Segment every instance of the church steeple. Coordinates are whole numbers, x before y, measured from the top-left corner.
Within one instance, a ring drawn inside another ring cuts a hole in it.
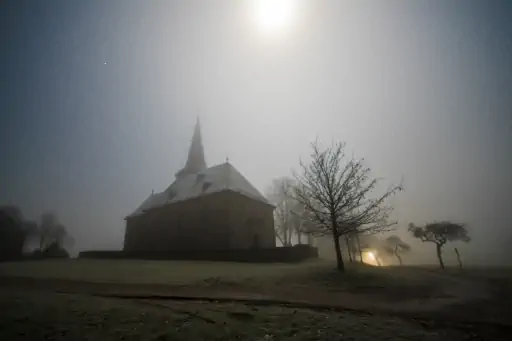
[[[199,173],[207,168],[203,148],[201,135],[199,118],[197,118],[191,143],[189,150],[188,157],[187,161],[184,168],[179,171],[176,175],[177,178],[182,175]]]

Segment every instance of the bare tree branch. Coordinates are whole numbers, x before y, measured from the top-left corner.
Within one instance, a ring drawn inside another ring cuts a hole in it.
[[[328,148],[321,149],[317,140],[312,145],[311,161],[307,163],[300,161],[301,172],[294,174],[297,182],[294,195],[296,200],[310,213],[311,221],[307,228],[307,233],[315,235],[332,235],[335,244],[339,269],[343,270],[343,262],[339,248],[339,238],[344,235],[365,234],[372,234],[390,230],[397,223],[389,220],[393,207],[385,205],[386,200],[403,189],[401,185],[389,187],[382,195],[372,196],[381,180],[370,178],[370,169],[363,164],[363,160],[357,160],[353,157],[347,158],[345,151],[345,143],[337,143]]]
[[[267,198],[271,203],[275,205],[274,215],[276,236],[283,246],[288,246],[292,244],[292,239],[294,231],[294,218],[292,215],[292,210],[295,204],[293,197],[293,192],[295,184],[295,180],[287,177],[283,177],[278,179],[273,180],[272,185],[267,192]]]

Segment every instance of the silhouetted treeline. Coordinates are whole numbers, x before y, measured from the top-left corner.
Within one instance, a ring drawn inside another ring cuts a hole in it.
[[[59,258],[66,258],[70,257],[64,246],[73,242],[72,238],[68,234],[66,228],[58,222],[56,215],[52,213],[46,213],[42,215],[40,224],[25,219],[20,209],[16,206],[2,206],[0,209],[0,261],[12,261],[26,259]],[[31,242],[40,246],[29,252],[27,245]]]

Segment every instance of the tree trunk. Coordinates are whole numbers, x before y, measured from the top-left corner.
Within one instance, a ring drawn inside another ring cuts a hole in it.
[[[399,254],[397,253],[395,253],[395,255],[399,262],[399,265],[402,266],[403,262],[402,264],[402,260]]]
[[[436,248],[438,260],[439,260],[440,266],[441,269],[445,269],[445,268],[442,256],[441,249],[441,245],[437,244],[436,243]]]
[[[357,253],[358,253],[356,245],[355,238],[356,233],[353,233],[351,236],[350,241],[351,245],[352,257],[354,261],[356,261]]]
[[[337,264],[337,268],[339,272],[343,272],[345,271],[344,264],[340,247],[340,243],[339,239],[341,239],[336,235],[338,234],[333,234],[334,244],[336,256]]]
[[[281,236],[279,232],[280,231],[276,231],[276,233],[275,233],[279,241],[282,245],[283,246],[285,246],[285,244],[282,237]]]
[[[334,244],[336,256],[337,264],[337,268],[339,272],[345,272],[344,264],[340,245],[340,237],[338,234],[338,223],[337,223],[335,215],[331,213],[331,219],[332,235],[334,240]]]
[[[394,252],[394,253],[397,258],[399,262],[400,267],[402,264],[402,260],[399,254],[398,249],[398,245],[396,245]]]
[[[292,246],[292,240],[293,232],[291,226],[286,227],[288,228],[288,245],[291,246]]]
[[[357,243],[358,249],[360,260],[361,264],[363,262],[363,258],[362,253],[360,241],[358,234],[357,232],[355,235]]]
[[[461,259],[459,252],[457,248],[454,248],[455,254],[456,252],[457,259],[459,266],[460,269],[464,268],[463,267]]]
[[[352,262],[353,262],[352,254],[352,250],[349,239],[348,235],[345,235],[345,239],[347,247],[347,252],[349,257],[349,261]]]
[[[298,243],[299,245],[302,244],[302,237],[300,225],[296,232],[297,234]]]
[[[284,218],[282,218],[281,223],[281,228],[283,236],[283,246],[288,246],[288,232],[287,234],[288,227]]]

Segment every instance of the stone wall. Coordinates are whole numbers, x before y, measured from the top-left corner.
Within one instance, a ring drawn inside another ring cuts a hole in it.
[[[283,262],[298,262],[318,257],[318,249],[305,245],[300,246],[267,248],[261,249],[252,249],[234,250],[236,249],[211,251],[204,250],[198,251],[167,251],[163,252],[151,251],[84,251],[79,253],[79,258],[110,259],[134,259],[157,260],[191,260],[198,261],[202,260],[215,261],[248,262],[260,263]]]
[[[275,247],[275,241],[273,215],[273,207],[231,191],[224,191],[207,196],[176,203],[152,210],[140,216],[127,218],[124,249],[128,251],[144,251],[149,250],[160,251],[183,250],[211,250],[244,249],[258,247]]]
[[[229,214],[229,225],[231,230],[230,241],[230,248],[235,249],[260,248],[271,248],[276,246],[274,224],[273,207],[251,199],[245,196],[234,193],[230,196]]]

